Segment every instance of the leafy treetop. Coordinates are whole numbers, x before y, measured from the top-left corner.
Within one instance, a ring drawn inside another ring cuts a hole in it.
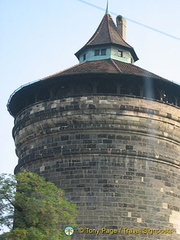
[[[70,238],[64,235],[63,230],[65,226],[69,225],[75,228],[76,224],[75,219],[77,212],[75,205],[67,201],[62,190],[56,187],[53,183],[44,181],[45,179],[36,174],[29,172],[23,172],[14,176],[4,174],[0,175],[0,223],[3,228],[4,224],[12,230],[10,232],[0,236],[0,239],[17,240],[51,240],[68,239]]]

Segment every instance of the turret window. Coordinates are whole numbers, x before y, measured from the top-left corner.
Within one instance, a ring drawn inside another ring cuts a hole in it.
[[[106,55],[106,49],[97,49],[94,51],[94,55],[97,56],[102,56]]]
[[[101,49],[101,55],[106,55],[106,49]]]
[[[94,54],[95,56],[99,56],[100,54],[100,49],[96,49],[98,50],[95,50]]]
[[[87,60],[86,59],[86,54],[83,54],[83,61]]]
[[[119,50],[118,51],[118,55],[119,57],[123,57],[123,51]]]

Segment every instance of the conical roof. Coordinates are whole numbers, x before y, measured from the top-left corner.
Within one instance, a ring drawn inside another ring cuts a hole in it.
[[[79,55],[88,48],[95,46],[110,45],[118,45],[118,46],[126,49],[129,50],[135,61],[139,60],[134,50],[122,37],[119,33],[118,34],[117,28],[110,14],[105,14],[101,22],[93,36],[90,39],[76,54],[75,54],[79,59]]]

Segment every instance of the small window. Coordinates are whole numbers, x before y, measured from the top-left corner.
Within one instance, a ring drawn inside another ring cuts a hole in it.
[[[86,54],[83,54],[83,61],[87,60],[86,59]]]
[[[94,55],[97,56],[101,55],[100,54],[100,49],[98,49],[94,51]]]
[[[119,50],[118,51],[118,55],[119,57],[123,57],[123,51]]]
[[[101,49],[101,55],[106,55],[106,49]]]

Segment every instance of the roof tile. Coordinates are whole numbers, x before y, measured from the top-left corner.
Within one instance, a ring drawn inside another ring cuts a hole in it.
[[[65,70],[60,72],[56,73],[55,74],[42,79],[42,80],[46,80],[52,78],[69,75],[84,74],[95,73],[93,74],[104,73],[123,74],[125,74],[137,76],[146,77],[158,79],[163,79],[163,78],[150,72],[130,63],[126,63],[111,59],[103,59],[105,60],[89,61],[83,62]]]

